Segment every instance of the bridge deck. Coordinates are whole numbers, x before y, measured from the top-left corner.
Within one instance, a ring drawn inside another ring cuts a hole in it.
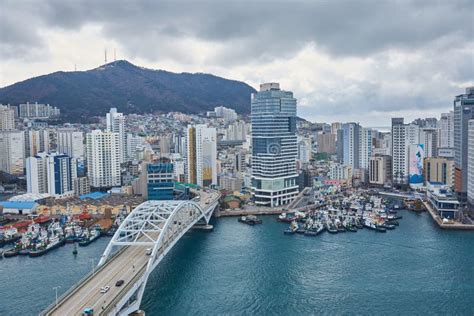
[[[102,266],[100,271],[80,284],[68,295],[58,302],[58,306],[45,314],[48,315],[82,315],[83,310],[87,308],[93,308],[95,316],[101,314],[103,310],[105,314],[113,308],[119,298],[124,297],[133,285],[139,279],[144,275],[150,256],[146,255],[146,248],[153,248],[152,246],[136,245],[126,247],[126,248]],[[198,203],[203,209],[207,209],[211,205],[219,198],[220,194],[203,191],[195,191],[200,195],[201,199]],[[110,289],[104,294],[100,293],[100,289],[105,286],[110,286]],[[114,286],[119,279],[125,281],[120,287]],[[164,249],[159,249],[157,253],[161,254]]]

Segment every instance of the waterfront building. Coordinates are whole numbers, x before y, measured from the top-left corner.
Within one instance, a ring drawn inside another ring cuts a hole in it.
[[[27,102],[26,104],[19,104],[19,118],[37,119],[41,119],[58,117],[60,114],[60,110],[56,107],[51,106],[48,104],[43,104],[35,102],[36,103],[31,103]]]
[[[474,119],[474,87],[465,88],[467,93],[456,96],[454,102],[454,134],[455,164],[455,189],[458,199],[463,207],[466,204],[467,198],[467,190],[468,174],[467,170],[468,158],[468,124],[469,120]]]
[[[372,147],[373,147],[372,143],[373,133],[372,129],[368,128],[360,128],[359,131],[359,152],[358,157],[359,159],[358,168],[361,169],[367,170],[369,167],[369,160],[372,155]]]
[[[297,146],[296,125],[297,100],[293,96],[293,92],[281,90],[278,83],[265,83],[260,85],[260,91],[251,95],[252,151],[251,165],[252,169],[252,193],[254,200],[257,205],[274,207],[290,203],[299,192],[297,183],[296,160],[298,152]]]
[[[118,134],[119,144],[119,153],[120,163],[126,162],[127,150],[126,142],[125,123],[125,117],[122,113],[118,113],[116,108],[111,108],[109,112],[106,115],[106,131],[116,133]]]
[[[15,121],[14,110],[8,106],[2,105],[0,103],[0,130],[3,131],[14,130],[15,128]]]
[[[369,183],[374,185],[378,185],[382,186],[391,184],[392,157],[388,155],[375,155],[369,158]]]
[[[405,186],[408,184],[408,147],[412,144],[419,144],[419,126],[412,124],[404,124],[404,118],[392,118],[392,144],[391,142],[392,148],[391,150],[392,154],[392,180],[394,185]]]
[[[213,185],[217,185],[217,136],[216,129],[203,124],[197,125],[190,125],[187,127],[186,148],[186,167],[187,183],[196,184],[200,186],[205,187]]]
[[[24,135],[25,135],[23,131],[2,131],[0,134],[0,170],[11,174],[16,176],[23,175],[24,171],[24,160],[25,154],[24,139]]]
[[[467,183],[467,197],[468,205],[471,210],[474,210],[474,119],[470,119],[468,123],[468,160]]]
[[[34,156],[42,152],[46,152],[46,153],[50,151],[50,143],[49,130],[45,129],[39,130],[24,130],[24,144],[25,148],[24,150],[25,154],[25,158],[27,157]]]
[[[439,142],[438,138],[438,134],[439,130],[435,128],[421,128],[419,132],[420,134],[419,139],[419,143],[424,145],[425,158],[426,157],[436,157],[437,155],[438,142]]]
[[[84,137],[83,132],[72,129],[59,129],[57,132],[57,152],[64,153],[73,158],[84,160],[85,156],[84,151]]]
[[[427,199],[429,204],[433,207],[435,211],[441,218],[445,219],[459,219],[459,214],[460,204],[455,195],[450,189],[450,188],[442,185],[436,184],[428,184],[427,189]]]
[[[321,133],[316,136],[317,144],[318,148],[318,152],[323,153],[333,154],[336,153],[336,139],[337,135],[332,133]]]
[[[26,169],[27,191],[29,193],[47,193],[56,198],[64,198],[74,196],[73,180],[77,177],[75,160],[65,154],[51,153],[38,153],[37,155],[26,158]]]
[[[440,183],[447,186],[452,187],[454,186],[454,162],[452,159],[437,157],[428,157],[424,159],[424,166],[423,170],[424,174],[424,180],[428,183],[432,182],[435,183]]]
[[[103,132],[100,130],[94,130],[86,135],[87,160],[88,176],[91,187],[98,188],[107,188],[121,185],[120,168],[120,141],[118,133],[108,132]]]
[[[354,169],[359,168],[359,158],[360,150],[359,152],[360,136],[360,124],[351,122],[353,123],[346,123],[342,125],[343,133],[343,164],[350,166]]]
[[[439,147],[446,148],[453,148],[454,146],[454,113],[455,112],[451,111],[448,113],[442,113],[438,124],[439,124],[440,135],[439,136]]]
[[[148,163],[146,166],[145,172],[147,187],[147,193],[146,198],[149,200],[173,200],[173,193],[175,180],[173,168],[173,163],[168,163],[161,162],[159,163]]]

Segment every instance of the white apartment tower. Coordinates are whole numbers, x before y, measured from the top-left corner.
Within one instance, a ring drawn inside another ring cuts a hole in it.
[[[370,158],[372,155],[372,129],[368,128],[360,128],[359,139],[359,168],[362,169],[369,169],[369,162]]]
[[[7,130],[13,130],[15,127],[14,114],[14,110],[6,106],[0,104],[0,130],[4,131]]]
[[[414,124],[404,124],[404,118],[392,118],[392,180],[395,185],[408,185],[408,148],[410,144],[419,144],[419,127]]]
[[[119,145],[120,150],[119,154],[120,158],[120,164],[126,161],[127,151],[126,143],[125,122],[125,118],[123,113],[118,113],[116,108],[111,108],[109,112],[106,115],[106,131],[120,134],[119,135]]]
[[[50,143],[49,130],[45,129],[39,130],[25,130],[24,133],[25,158],[27,157],[34,156],[41,152],[49,152],[50,148]]]
[[[121,185],[120,154],[120,142],[118,133],[108,132],[103,132],[100,130],[94,130],[86,135],[88,177],[91,187],[99,188],[119,186]]]
[[[24,148],[24,131],[4,131],[0,133],[0,170],[9,173],[13,175],[22,175],[24,167],[24,159],[25,155]]]
[[[83,160],[85,158],[84,149],[84,139],[83,132],[70,129],[59,129],[57,133],[57,151],[60,153],[64,153],[71,157]]]
[[[454,111],[450,111],[449,113],[445,113],[441,114],[441,117],[439,121],[439,147],[444,148],[453,148],[454,146]]]

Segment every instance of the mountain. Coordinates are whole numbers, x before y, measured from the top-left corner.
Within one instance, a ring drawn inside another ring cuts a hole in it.
[[[235,109],[238,113],[245,114],[250,113],[250,95],[256,90],[245,83],[226,79],[209,74],[199,73],[176,73],[160,70],[154,70],[136,66],[125,60],[119,60],[88,71],[81,71],[67,72],[61,71],[29,79],[0,89],[0,103],[20,104],[30,102],[48,103],[61,109],[61,118],[74,122],[85,120],[93,116],[102,116],[112,107],[117,107],[119,111],[126,113],[144,113],[178,111],[186,113],[197,113],[211,110],[216,106],[222,105]]]

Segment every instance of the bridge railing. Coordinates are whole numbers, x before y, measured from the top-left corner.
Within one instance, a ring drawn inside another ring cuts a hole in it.
[[[58,304],[56,306],[56,301],[47,306],[39,315],[43,316],[48,315],[55,310],[57,306],[59,306],[62,301],[86,284],[88,280],[95,276],[98,273],[105,267],[106,267],[108,262],[112,260],[124,251],[125,251],[126,247],[124,247],[117,251],[108,259],[106,263],[98,267],[97,270],[91,271],[89,272],[73,285],[69,287],[69,289],[59,296],[57,300]]]

